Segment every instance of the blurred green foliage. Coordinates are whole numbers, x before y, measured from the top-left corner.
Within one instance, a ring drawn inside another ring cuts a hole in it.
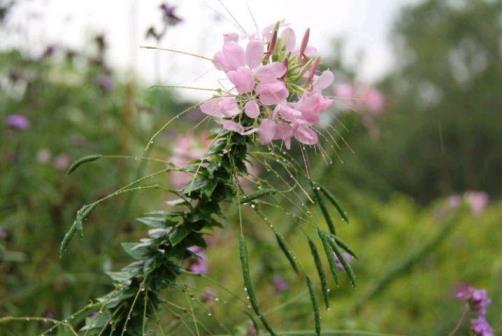
[[[458,1],[429,0],[402,10],[390,40],[395,48],[396,66],[381,83],[380,87],[387,99],[385,114],[378,120],[381,136],[376,142],[366,132],[352,132],[349,141],[357,154],[346,153],[343,157],[344,166],[339,169],[340,179],[350,185],[367,190],[377,197],[386,199],[395,191],[403,192],[423,203],[432,202],[436,197],[466,190],[485,190],[495,197],[500,197],[502,154],[498,148],[502,140],[502,97],[499,92],[502,75],[502,50],[500,38],[502,34],[502,1]]]

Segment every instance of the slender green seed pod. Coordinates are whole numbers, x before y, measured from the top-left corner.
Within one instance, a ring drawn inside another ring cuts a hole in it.
[[[275,232],[275,234],[276,240],[280,248],[288,260],[291,266],[296,273],[298,273],[298,267],[296,262],[296,258],[293,254],[291,250],[285,240],[279,233]]]
[[[321,286],[321,290],[324,301],[325,306],[329,309],[329,293],[326,276],[322,264],[318,250],[315,244],[309,238],[308,242],[314,261],[320,280]]]
[[[69,175],[72,173],[82,165],[86,163],[92,162],[102,158],[102,155],[100,154],[95,154],[91,155],[85,156],[72,163],[70,167],[68,169],[66,174]]]
[[[313,310],[314,314],[315,330],[317,336],[321,336],[321,325],[320,316],[319,305],[317,299],[315,295],[315,290],[312,282],[310,278],[306,275],[305,277],[310,297]]]

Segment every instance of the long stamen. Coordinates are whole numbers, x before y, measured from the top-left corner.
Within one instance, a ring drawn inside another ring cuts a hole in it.
[[[157,50],[166,51],[181,54],[190,56],[202,59],[213,62],[213,59],[205,56],[185,51],[178,50],[169,48],[163,48],[152,46],[140,46],[140,48],[146,49]]]

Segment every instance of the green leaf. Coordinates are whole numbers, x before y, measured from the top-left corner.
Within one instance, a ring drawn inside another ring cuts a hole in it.
[[[191,230],[186,226],[188,225],[180,225],[176,227],[175,227],[168,237],[169,241],[173,247],[180,243],[184,239],[191,233]]]
[[[320,316],[319,305],[317,299],[315,295],[315,290],[312,282],[310,278],[306,275],[305,276],[305,277],[310,297],[313,310],[314,314],[315,330],[317,336],[321,336],[321,327]]]
[[[141,260],[145,258],[144,257],[148,255],[150,244],[148,243],[130,243],[124,242],[126,243],[121,243],[121,245],[125,252],[127,253],[133,258],[137,260]]]
[[[338,202],[332,193],[324,187],[319,185],[316,185],[325,195],[327,198],[333,205],[337,210],[339,213],[341,217],[345,222],[349,223],[349,221],[348,217],[346,213],[339,204]]]
[[[296,273],[298,273],[298,267],[296,262],[296,258],[291,250],[285,240],[279,233],[275,232],[275,234],[276,240],[280,248],[288,260],[291,266]]]
[[[102,156],[101,154],[95,154],[91,155],[85,156],[81,158],[73,163],[71,165],[67,171],[67,175],[69,175],[72,173],[83,164],[95,161],[103,157]]]
[[[321,290],[323,297],[325,306],[329,309],[329,293],[326,276],[324,271],[318,250],[315,244],[309,238],[308,242],[314,261],[320,280],[321,286]]]
[[[83,222],[97,205],[97,203],[90,203],[92,204],[87,204],[78,210],[76,216],[72,225],[65,235],[60,246],[59,254],[61,258],[66,250],[66,249],[74,235],[77,231],[83,237]]]

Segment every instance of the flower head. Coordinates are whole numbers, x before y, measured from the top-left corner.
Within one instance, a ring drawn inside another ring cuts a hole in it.
[[[331,86],[334,80],[334,74],[328,70],[318,73],[320,57],[313,58],[316,50],[309,46],[309,29],[304,35],[298,47],[294,30],[283,23],[279,22],[266,28],[261,35],[242,37],[232,33],[224,35],[222,48],[215,53],[213,60],[216,69],[223,71],[233,85],[233,89],[211,99],[201,105],[201,112],[216,118],[218,123],[226,130],[246,135],[257,133],[262,144],[268,144],[279,139],[289,149],[293,138],[305,145],[316,145],[320,141],[315,128],[320,123],[320,114],[328,110],[332,104],[332,100],[322,95],[323,91]]]
[[[273,281],[273,283],[275,290],[278,294],[280,294],[284,292],[288,289],[289,286],[287,280],[284,278],[280,276],[274,276]]]
[[[487,309],[491,301],[486,290],[484,289],[478,289],[470,286],[465,283],[457,288],[456,293],[456,297],[461,300],[466,302],[469,306],[472,312],[476,314],[475,318],[471,319],[470,324],[471,330],[475,336],[493,336],[493,331],[491,327],[486,319]]]

